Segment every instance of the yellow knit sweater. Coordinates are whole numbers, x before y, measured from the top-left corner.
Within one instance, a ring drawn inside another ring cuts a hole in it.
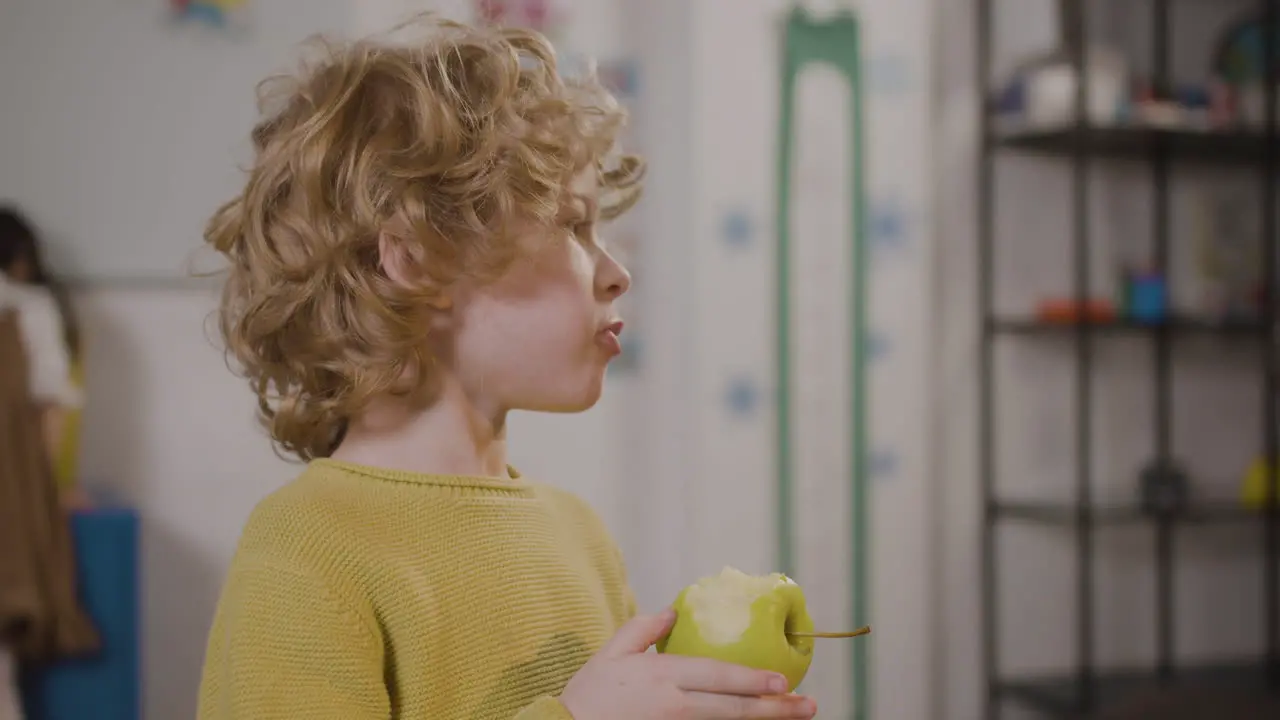
[[[565,492],[529,483],[512,470],[512,479],[425,476],[318,459],[293,482],[260,503],[249,520],[227,578],[208,643],[198,709],[199,720],[363,720],[367,719],[460,720],[572,720],[555,696],[579,668],[634,612],[620,555],[600,521],[583,502]]]

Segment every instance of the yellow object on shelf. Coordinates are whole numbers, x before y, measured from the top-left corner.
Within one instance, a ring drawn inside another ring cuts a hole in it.
[[[1248,509],[1261,510],[1266,509],[1268,500],[1267,483],[1269,474],[1267,464],[1262,458],[1252,464],[1246,473],[1243,485],[1242,502]],[[1280,478],[1271,477],[1273,485],[1272,494],[1275,498],[1274,502],[1280,502]]]

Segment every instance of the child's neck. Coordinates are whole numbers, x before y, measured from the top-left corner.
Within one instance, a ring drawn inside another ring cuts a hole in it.
[[[353,420],[341,443],[332,456],[336,460],[424,474],[496,477],[508,477],[505,413],[485,413],[456,384],[446,383],[440,395],[432,405],[424,410],[411,410],[397,400],[387,399],[376,402],[358,420]]]

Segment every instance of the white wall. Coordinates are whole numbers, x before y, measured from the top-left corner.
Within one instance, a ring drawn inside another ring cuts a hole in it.
[[[0,26],[0,83],[7,95],[3,127],[22,141],[0,144],[0,165],[22,171],[5,174],[2,194],[21,199],[27,211],[42,219],[51,257],[63,273],[102,278],[172,277],[188,271],[200,227],[221,200],[235,192],[250,145],[242,129],[254,123],[256,82],[293,64],[291,48],[314,33],[344,30],[349,23],[349,0],[317,0],[301,13],[286,0],[251,2],[244,17],[222,32],[194,23],[175,23],[166,2],[80,3],[73,0],[10,0],[4,4],[4,22]]]
[[[693,232],[688,244],[694,270],[693,397],[688,406],[697,419],[688,495],[699,516],[688,537],[691,575],[710,573],[729,563],[757,573],[775,569],[774,498],[774,191],[783,21],[791,3],[780,0],[703,0],[693,4],[694,50],[690,67],[694,165]],[[871,332],[883,348],[870,363],[868,415],[872,462],[883,469],[870,482],[870,639],[873,718],[937,718],[932,690],[931,557],[929,362],[935,347],[929,335],[931,257],[931,4],[914,0],[858,2],[862,24],[867,188],[871,212],[889,212],[906,227],[900,243],[874,247],[868,274]],[[797,580],[807,588],[816,622],[830,628],[850,625],[851,514],[848,463],[849,271],[848,177],[850,117],[840,97],[844,86],[822,67],[810,68],[800,77],[792,238],[795,268],[793,363]],[[821,644],[804,691],[815,693],[825,716],[850,716],[848,645]],[[754,385],[761,398],[756,411],[739,416],[725,407],[728,388],[739,379]],[[742,210],[756,230],[744,247],[724,242],[722,230],[727,212]],[[819,17],[842,3],[811,3]]]
[[[137,508],[143,521],[142,564],[144,707],[149,718],[190,717],[203,656],[204,638],[211,620],[223,572],[229,561],[241,525],[258,499],[297,471],[275,457],[253,421],[252,399],[244,384],[228,372],[221,356],[206,339],[204,324],[215,303],[208,291],[91,290],[80,293],[77,300],[87,330],[89,404],[86,409],[82,466],[87,486],[108,489]]]

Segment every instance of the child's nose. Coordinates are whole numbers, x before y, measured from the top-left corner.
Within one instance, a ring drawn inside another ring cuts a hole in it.
[[[625,294],[631,286],[631,277],[629,271],[608,254],[604,254],[598,267],[597,278],[597,286],[606,299],[613,300]]]

